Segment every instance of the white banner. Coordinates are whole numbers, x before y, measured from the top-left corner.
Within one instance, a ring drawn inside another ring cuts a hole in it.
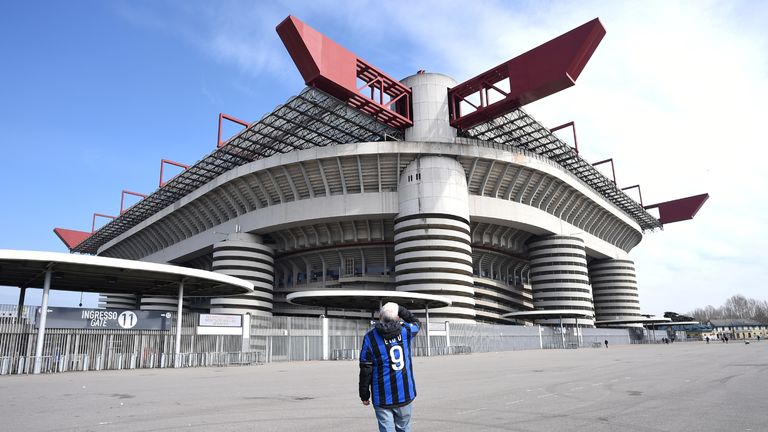
[[[202,327],[242,327],[242,315],[212,314],[200,314],[198,325]]]

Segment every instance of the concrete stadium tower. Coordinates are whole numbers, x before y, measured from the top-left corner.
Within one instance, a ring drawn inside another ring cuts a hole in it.
[[[394,241],[396,281],[398,290],[443,295],[451,299],[453,305],[432,311],[435,318],[449,318],[455,321],[475,319],[474,291],[466,174],[460,163],[453,158],[436,156],[423,156],[412,161],[401,173],[398,188],[399,211],[394,223]],[[449,125],[447,89],[456,84],[451,78],[438,74],[419,73],[403,80],[404,84],[413,90],[414,126],[406,130],[406,140],[420,142],[453,142],[457,131]]]
[[[272,316],[273,303],[274,261],[271,248],[263,244],[261,237],[253,234],[237,232],[229,234],[226,240],[216,243],[213,247],[213,257],[212,270],[249,281],[254,284],[254,292],[250,294],[210,299],[210,313],[233,313],[242,314],[249,313],[255,316]]]

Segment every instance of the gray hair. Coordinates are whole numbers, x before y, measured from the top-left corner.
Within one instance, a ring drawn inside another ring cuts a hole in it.
[[[399,308],[399,304],[392,302],[388,302],[381,307],[379,317],[382,322],[395,322],[399,320],[398,314]]]

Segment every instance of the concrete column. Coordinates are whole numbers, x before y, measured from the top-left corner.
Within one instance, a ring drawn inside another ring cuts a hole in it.
[[[609,259],[605,260],[595,260],[589,263],[589,276],[593,292],[596,320],[636,319],[641,317],[634,262],[630,260],[618,259]]]
[[[40,317],[40,322],[38,327],[38,331],[35,354],[35,362],[33,370],[33,374],[39,374],[41,370],[42,357],[44,344],[48,304],[52,273],[52,266],[48,266],[45,275]]]
[[[19,287],[20,292],[19,293],[19,297],[17,309],[17,320],[21,320],[23,313],[24,300],[25,300],[26,287]]]
[[[275,273],[273,251],[271,247],[264,245],[260,236],[244,233],[230,233],[226,240],[216,243],[213,247],[213,271],[240,278],[253,283],[254,287],[254,293],[215,298],[211,299],[211,313],[238,314],[244,314],[249,313],[253,316],[272,316],[273,306],[274,275]],[[296,271],[294,267],[294,286]]]
[[[415,292],[445,296],[453,301],[451,306],[438,308],[433,312],[454,322],[475,322],[475,298],[469,218],[469,207],[466,174],[461,164],[455,159],[438,156],[424,156],[411,162],[402,172],[398,188],[399,211],[394,226],[395,277],[398,291]]]
[[[178,295],[176,328],[175,343],[175,347],[174,352],[175,356],[174,367],[180,367],[180,360],[181,338],[182,319],[183,309],[183,303],[184,283],[182,280],[179,284]]]
[[[554,309],[563,310],[572,315],[592,315],[594,309],[592,299],[592,293],[589,282],[584,242],[581,238],[570,236],[551,235],[537,238],[528,243],[528,253],[530,260],[530,274],[533,296],[534,310],[550,310]],[[554,318],[536,319],[537,324],[560,325],[566,324],[571,325],[575,324],[575,320],[571,317],[558,320]],[[582,325],[594,326],[594,318],[583,318]]]
[[[329,319],[326,317],[321,318],[322,322],[322,360],[330,360],[330,349],[329,326]]]
[[[250,352],[250,322],[251,314],[247,313],[242,316],[242,343],[241,352]]]

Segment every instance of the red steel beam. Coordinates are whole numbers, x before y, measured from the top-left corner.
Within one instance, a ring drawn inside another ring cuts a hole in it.
[[[567,127],[571,127],[572,129],[574,144],[575,150],[578,155],[579,151],[578,144],[575,125],[575,122],[572,121],[552,128],[549,131],[553,133],[559,130],[563,129]]]
[[[91,233],[94,233],[95,231],[95,222],[97,217],[109,218],[113,220],[117,217],[115,216],[107,215],[105,214],[95,213],[93,214],[92,223],[92,229]]]
[[[651,205],[643,207],[646,209],[658,208],[660,217],[659,220],[663,225],[671,223],[693,219],[694,217],[709,197],[708,193],[702,194]]]
[[[592,164],[593,167],[599,165],[610,162],[612,171],[613,181],[615,185],[616,183],[616,179],[614,163],[612,158],[608,159],[593,163]]]
[[[411,99],[411,90],[395,79],[391,77],[324,35],[293,16],[289,16],[277,26],[276,30],[307,85],[315,87],[328,93],[352,106],[372,116],[381,122],[401,130],[413,125],[410,109]],[[358,79],[362,82],[363,86],[358,86]]]
[[[163,181],[164,165],[167,164],[179,167],[184,169],[185,170],[189,168],[189,166],[184,164],[165,159],[161,159],[159,187],[160,187],[164,186],[167,182]]]
[[[141,198],[145,198],[148,196],[147,195],[139,193],[126,190],[122,190],[121,196],[120,213],[121,214],[123,214],[127,209],[124,208],[124,201],[125,195],[130,195],[137,196]]]
[[[247,128],[250,126],[250,123],[236,118],[220,112],[218,120],[218,129],[217,148],[222,147],[226,142],[222,141],[221,134],[222,136],[222,126],[223,120],[227,120],[234,123],[241,125]]]
[[[550,95],[574,85],[576,80],[606,33],[598,17],[523,54],[497,66],[448,90],[451,126],[465,130],[473,126],[500,116],[522,106]],[[502,99],[489,104],[489,94],[491,90],[501,95]],[[466,102],[477,109],[468,113],[462,113],[462,102]],[[479,93],[479,106],[470,103],[468,98]],[[507,82],[509,91],[501,90],[507,85],[498,85],[502,82]]]
[[[65,245],[71,250],[81,243],[86,239],[91,236],[92,233],[87,232],[83,231],[73,230],[61,228],[54,228],[54,232]]]
[[[638,185],[629,186],[621,189],[623,191],[635,188],[637,188],[639,196],[639,201],[641,206],[643,206],[643,202],[642,195],[639,183]]]

